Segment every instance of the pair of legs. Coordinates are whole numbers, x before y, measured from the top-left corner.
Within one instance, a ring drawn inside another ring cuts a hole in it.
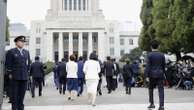
[[[102,95],[101,84],[102,86],[102,78],[100,78],[98,83],[97,90],[98,94],[101,95]]]
[[[12,106],[12,110],[24,110],[24,104],[23,104],[26,91],[27,87],[27,81],[21,80],[12,80],[12,87],[11,85],[12,89],[11,94],[12,92],[11,98]]]
[[[130,94],[129,95],[131,94],[131,84],[132,78],[128,78],[124,79],[124,81],[126,89],[126,94]]]
[[[92,104],[92,106],[97,106],[95,104],[97,92],[97,90],[98,86],[97,88],[99,81],[98,79],[90,79],[88,80],[87,81],[87,88],[88,96],[89,104]]]
[[[113,76],[108,76],[106,77],[107,85],[108,93],[111,93],[114,88],[114,84],[113,86],[114,82]]]
[[[78,78],[78,96],[82,95],[84,87],[84,78]]]
[[[94,107],[95,105],[96,97],[96,93],[88,93],[88,97],[89,103],[93,105]]]
[[[42,78],[33,78],[32,89],[32,97],[35,97],[35,89],[38,85],[39,91],[39,96],[42,96]]]
[[[75,99],[77,95],[78,85],[78,79],[76,78],[68,78],[67,81],[68,97],[68,100],[74,100]]]
[[[163,110],[164,106],[164,82],[163,81],[165,80],[158,78],[150,78],[149,91],[149,101],[151,105],[151,109],[152,107],[155,108],[154,103],[154,89],[157,85],[158,89],[159,95],[159,100],[160,106],[159,110]]]
[[[59,80],[59,93],[62,94],[62,93],[65,94],[66,88],[66,77],[60,77]]]

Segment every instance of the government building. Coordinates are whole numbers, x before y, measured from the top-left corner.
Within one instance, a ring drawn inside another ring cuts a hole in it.
[[[32,61],[35,56],[40,56],[43,62],[50,61],[59,61],[63,58],[68,58],[69,55],[75,54],[77,57],[82,56],[86,58],[88,57],[90,53],[95,51],[98,55],[100,60],[105,60],[106,56],[110,56],[119,59],[125,54],[130,52],[130,51],[138,46],[139,32],[135,31],[131,31],[123,28],[122,25],[124,24],[117,21],[110,21],[105,19],[103,12],[99,7],[99,0],[51,0],[51,4],[46,16],[44,20],[36,20],[31,22],[31,28],[29,34],[30,38],[29,43],[29,48],[31,55]],[[130,28],[133,28],[133,25],[129,25]],[[134,24],[129,22],[128,22],[128,24]]]

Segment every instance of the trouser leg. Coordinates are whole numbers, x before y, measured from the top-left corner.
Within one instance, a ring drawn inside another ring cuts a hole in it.
[[[18,99],[19,97],[18,102],[18,110],[24,110],[24,102],[23,104],[24,100],[24,99],[27,87],[27,81],[21,81],[19,84],[19,95]]]
[[[160,106],[164,106],[164,87],[163,80],[159,80],[158,82],[158,86],[159,96]]]

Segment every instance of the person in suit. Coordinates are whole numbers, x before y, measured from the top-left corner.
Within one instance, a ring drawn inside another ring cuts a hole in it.
[[[110,57],[107,57],[107,60],[104,64],[104,70],[106,78],[108,92],[109,95],[113,90],[114,88],[113,85],[114,87],[113,83],[114,79],[113,80],[114,72],[114,66],[112,62]]]
[[[115,58],[112,59],[112,60],[114,67],[114,71],[113,84],[113,90],[116,90],[118,87],[118,76],[120,72],[119,64],[117,63]]]
[[[40,62],[40,59],[37,55],[35,58],[35,62],[31,64],[30,70],[30,74],[32,82],[32,90],[31,88],[32,92],[31,90],[32,94],[32,98],[36,97],[35,96],[35,89],[37,85],[39,89],[39,96],[42,96],[42,88],[43,84],[44,72],[44,67],[42,62]]]
[[[82,95],[84,87],[85,77],[85,75],[83,71],[84,64],[83,57],[79,57],[78,66],[78,96]]]
[[[129,60],[126,60],[126,63],[123,67],[123,75],[124,83],[126,90],[126,94],[129,94],[130,96],[131,92],[131,87],[133,74]]]
[[[58,91],[59,87],[59,81],[58,72],[57,74],[58,70],[57,72],[58,68],[58,64],[60,63],[56,62],[55,63],[55,64],[53,68],[53,77],[55,86]]]
[[[67,75],[66,68],[66,63],[67,61],[64,57],[61,62],[59,62],[57,70],[57,72],[59,79],[59,93],[62,94],[62,93],[65,94],[66,90]]]
[[[163,83],[165,76],[164,77],[165,71],[165,57],[163,53],[159,52],[159,42],[155,40],[151,43],[152,52],[149,53],[147,57],[147,61],[145,73],[146,77],[146,79],[149,83],[149,98],[150,106],[148,106],[148,110],[149,109],[155,108],[153,96],[153,92],[155,87],[158,86],[159,94],[160,106],[158,110],[164,110],[164,83]]]
[[[27,87],[27,81],[29,77],[30,61],[30,56],[29,52],[25,49],[24,50],[25,40],[25,36],[19,36],[15,38],[14,41],[16,45],[16,47],[12,49],[11,49],[7,52],[6,59],[6,68],[8,72],[9,76],[9,78],[11,81],[12,82],[11,87],[12,89],[11,94],[12,110],[24,110],[24,105],[23,103]]]

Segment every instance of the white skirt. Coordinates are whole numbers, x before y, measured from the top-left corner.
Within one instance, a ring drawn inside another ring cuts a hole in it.
[[[98,79],[88,79],[87,81],[86,79],[87,91],[89,93],[91,93],[96,94],[97,92],[97,88],[99,81]]]

